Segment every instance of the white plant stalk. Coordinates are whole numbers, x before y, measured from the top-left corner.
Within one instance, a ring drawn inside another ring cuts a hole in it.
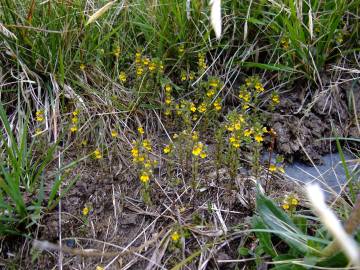
[[[212,0],[210,1],[211,9],[211,14],[210,16],[211,24],[213,28],[217,39],[220,39],[222,31],[222,26],[221,7],[221,0]]]
[[[330,232],[333,236],[335,240],[343,250],[346,255],[349,259],[356,267],[360,268],[360,251],[359,247],[356,242],[351,236],[347,234],[342,225],[340,221],[336,216],[332,210],[326,205],[324,195],[319,185],[317,184],[311,184],[306,186],[306,191],[308,198],[315,213],[317,214],[321,221]]]

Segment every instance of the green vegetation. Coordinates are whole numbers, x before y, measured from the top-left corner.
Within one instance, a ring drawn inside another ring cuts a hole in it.
[[[316,211],[314,215],[305,196],[294,187],[276,191],[284,182],[286,158],[299,152],[277,153],[278,138],[285,135],[283,129],[275,130],[273,115],[307,117],[321,96],[327,97],[321,118],[334,117],[331,133],[341,158],[347,181],[342,195],[330,206],[342,220],[359,225],[357,198],[359,187],[356,171],[351,171],[345,158],[343,148],[350,149],[358,160],[358,138],[345,138],[335,130],[350,126],[360,132],[359,119],[355,93],[359,88],[360,20],[360,0],[298,1],[289,0],[221,1],[223,33],[220,39],[216,39],[211,24],[209,1],[163,0],[96,1],[78,0],[62,1],[0,0],[0,236],[6,240],[15,235],[37,238],[34,227],[46,227],[46,216],[61,211],[62,202],[78,181],[87,186],[86,177],[76,172],[74,168],[96,168],[92,173],[103,170],[113,179],[117,169],[131,183],[112,183],[112,198],[106,198],[114,208],[113,227],[118,230],[118,212],[125,206],[139,214],[158,219],[166,218],[168,222],[155,230],[159,244],[152,255],[142,246],[133,252],[153,260],[153,267],[163,266],[170,269],[196,268],[203,262],[203,270],[212,259],[207,259],[207,252],[216,254],[228,240],[237,247],[235,268],[255,269],[265,263],[271,264],[272,269],[345,268],[358,263],[348,259],[348,254],[341,249],[334,250],[335,237]],[[80,238],[92,229],[95,237],[94,221],[101,222],[104,216],[96,210],[97,195],[84,193],[76,210],[68,210],[80,225],[71,234]],[[241,202],[230,207],[233,213],[246,212],[249,217],[236,224],[223,220],[226,191]],[[335,117],[331,110],[345,103],[348,120]],[[133,223],[141,232],[156,226]],[[357,229],[345,231],[359,240]],[[299,135],[294,131],[288,136],[293,140],[299,140]],[[326,138],[329,134],[314,135],[314,140]],[[88,266],[98,270],[103,269],[98,263]],[[342,85],[349,82],[352,89],[343,90]],[[81,255],[81,252],[65,251],[71,255]],[[102,184],[97,182],[95,190],[102,190]],[[265,151],[269,151],[269,159],[262,158]],[[193,214],[186,213],[191,207]]]

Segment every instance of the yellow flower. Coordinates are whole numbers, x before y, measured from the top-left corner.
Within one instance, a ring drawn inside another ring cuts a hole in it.
[[[85,69],[85,64],[81,63],[79,67],[81,71],[84,71]]]
[[[145,139],[142,144],[144,148],[148,151],[151,151],[152,149],[152,148],[151,144],[149,140]]]
[[[272,100],[274,104],[279,104],[280,103],[280,99],[279,95],[275,94],[272,96]]]
[[[119,75],[119,80],[122,82],[126,82],[127,78],[127,76],[125,72],[123,71],[121,71]]]
[[[274,172],[278,169],[277,168],[276,165],[272,164],[269,166],[269,171]]]
[[[191,112],[195,112],[197,110],[195,104],[191,102],[190,106],[190,110]]]
[[[135,55],[135,61],[138,65],[141,61],[141,53],[139,52],[138,51]]]
[[[215,90],[213,89],[209,89],[206,94],[209,98],[210,97],[214,96],[215,92]]]
[[[214,88],[218,87],[219,85],[218,81],[215,79],[214,79],[210,81],[209,85]]]
[[[259,143],[263,141],[264,140],[262,136],[263,135],[257,134],[256,134],[254,138],[256,142],[257,141]]]
[[[220,101],[221,100],[216,100],[213,105],[214,105],[214,107],[216,111],[220,111],[222,108]]]
[[[119,135],[117,131],[115,130],[111,130],[111,135],[113,138],[117,138]]]
[[[167,117],[168,116],[171,114],[171,110],[170,109],[166,109],[164,113]]]
[[[186,81],[187,79],[187,74],[184,72],[182,72],[181,75],[181,81]]]
[[[135,158],[139,156],[139,152],[138,148],[134,147],[131,151],[132,156]]]
[[[148,161],[144,164],[145,169],[150,169],[152,165],[150,160],[146,160]]]
[[[97,149],[93,152],[95,159],[101,159],[102,157],[101,151],[98,149]]]
[[[156,63],[152,62],[151,62],[149,66],[149,71],[151,72],[155,71],[156,67]]]
[[[89,210],[91,210],[87,207],[84,207],[82,210],[82,212],[83,216],[87,216],[89,214]]]
[[[195,76],[194,72],[192,70],[189,75],[189,80],[194,80]]]
[[[246,129],[244,132],[244,136],[247,137],[249,137],[252,133],[252,129]]]
[[[165,104],[170,105],[172,101],[171,96],[170,98],[169,96],[165,98]]]
[[[297,206],[298,204],[298,200],[295,198],[294,197],[291,201],[291,203],[293,206]]]
[[[255,85],[255,89],[259,92],[263,92],[264,90],[264,88],[261,83],[257,82]]]
[[[282,207],[284,210],[288,210],[290,208],[289,204],[285,203],[282,205]]]
[[[165,90],[167,93],[171,92],[172,88],[171,89],[171,85],[167,84],[165,87]]]
[[[150,62],[148,58],[146,57],[144,57],[142,61],[144,62],[142,63],[146,66],[149,65],[149,61]]]
[[[206,153],[202,151],[200,154],[200,156],[202,159],[206,158],[207,154]]]
[[[233,136],[232,135],[229,139],[230,144],[235,148],[239,148],[240,147],[240,143],[239,139],[238,139]]]
[[[113,55],[114,53],[114,56],[118,58],[120,55],[121,50],[120,47],[116,47],[114,50]]]
[[[79,110],[76,110],[72,112],[72,115],[75,117],[79,115]]]
[[[207,109],[207,107],[205,103],[201,103],[198,108],[198,110],[200,113],[204,113]]]
[[[78,118],[77,117],[73,117],[72,119],[71,117],[71,122],[74,124],[78,123]]]
[[[192,154],[195,156],[199,156],[201,153],[203,149],[203,145],[200,141],[199,143],[195,144],[194,148],[193,146]]]
[[[138,129],[137,129],[139,133],[139,134],[143,135],[144,133],[144,129],[142,127],[138,127]]]
[[[171,236],[172,241],[176,242],[179,241],[180,237],[181,237],[179,233],[176,231],[172,233]]]
[[[76,125],[72,125],[74,126],[71,126],[70,130],[73,134],[74,133],[78,131],[78,129]]]
[[[164,153],[167,154],[171,152],[171,146],[170,145],[166,145],[163,150]]]
[[[104,270],[104,267],[101,266],[97,266],[95,270]]]
[[[139,78],[143,73],[143,68],[141,67],[137,67],[136,69],[136,73]]]
[[[143,172],[140,176],[140,181],[144,183],[147,183],[148,182],[150,178],[148,173],[147,172]]]
[[[39,122],[43,122],[44,120],[44,113],[41,109],[41,111],[37,111],[36,114],[36,121]]]
[[[181,44],[178,48],[178,50],[179,54],[183,54],[185,49],[184,46],[184,44]]]

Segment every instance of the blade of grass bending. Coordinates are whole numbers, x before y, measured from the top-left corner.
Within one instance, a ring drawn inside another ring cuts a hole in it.
[[[355,195],[353,183],[351,179],[351,176],[349,172],[348,166],[347,166],[343,151],[342,152],[342,148],[340,144],[339,138],[336,138],[336,143],[339,154],[343,168],[345,173],[346,179],[347,180],[350,192],[350,195],[353,202],[355,202]]]

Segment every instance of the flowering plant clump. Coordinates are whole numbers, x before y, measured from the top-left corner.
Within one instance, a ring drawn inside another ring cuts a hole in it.
[[[282,207],[283,209],[292,213],[296,210],[296,206],[297,207],[299,203],[299,199],[297,195],[293,193],[290,194],[285,196],[285,198],[283,200]]]

